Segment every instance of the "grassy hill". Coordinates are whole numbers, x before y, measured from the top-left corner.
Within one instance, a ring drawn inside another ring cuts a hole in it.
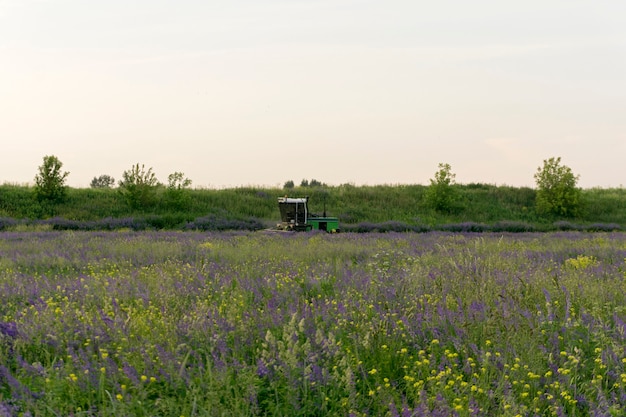
[[[164,189],[159,191],[155,204],[139,209],[132,209],[116,189],[82,189],[69,188],[65,200],[59,204],[41,203],[36,200],[33,188],[7,184],[0,186],[0,228],[6,229],[21,224],[51,224],[56,228],[180,228],[225,229],[270,227],[280,219],[276,201],[279,196],[310,196],[310,211],[322,214],[325,204],[328,215],[339,217],[343,230],[370,229],[436,229],[453,230],[460,229],[479,230],[491,228],[542,230],[561,228],[626,229],[626,189],[582,189],[583,209],[577,218],[540,217],[534,210],[535,189],[481,184],[454,185],[459,199],[451,212],[441,213],[429,207],[424,198],[428,186],[418,185],[392,185],[362,186],[344,185],[333,187],[297,187],[290,189],[244,187],[219,190],[200,189],[188,191],[183,205],[173,205],[167,202]]]

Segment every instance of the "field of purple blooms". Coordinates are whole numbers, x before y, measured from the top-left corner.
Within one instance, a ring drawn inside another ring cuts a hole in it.
[[[478,234],[445,233],[401,234],[301,234],[166,232],[0,232],[0,417],[9,416],[597,416],[626,416],[626,233]]]

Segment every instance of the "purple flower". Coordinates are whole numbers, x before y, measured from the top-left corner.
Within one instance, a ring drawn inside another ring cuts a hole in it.
[[[12,338],[16,338],[18,334],[16,322],[0,322],[0,334],[2,334]]]
[[[0,402],[0,417],[12,417],[16,415],[17,415],[17,411],[14,406],[12,406],[3,402]]]
[[[260,377],[264,377],[268,375],[269,374],[269,370],[266,364],[263,359],[259,358],[257,362],[257,375]]]

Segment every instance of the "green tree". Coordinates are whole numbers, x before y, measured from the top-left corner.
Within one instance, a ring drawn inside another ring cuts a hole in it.
[[[300,187],[323,187],[327,186],[326,184],[322,182],[315,179],[311,179],[310,181],[306,179],[303,179],[300,184]]]
[[[426,191],[425,198],[428,205],[438,211],[443,212],[451,212],[455,210],[458,199],[457,193],[454,187],[456,175],[452,171],[450,164],[439,163],[438,170],[435,174],[434,178],[430,180],[430,185]]]
[[[39,171],[35,178],[35,191],[38,201],[60,202],[66,197],[66,190],[65,181],[70,172],[61,172],[63,164],[56,156],[51,155],[49,156],[44,156],[42,165],[38,167]]]
[[[115,184],[115,180],[114,178],[110,176],[105,174],[106,175],[101,175],[98,177],[94,177],[91,182],[90,185],[91,188],[110,188]]]
[[[553,158],[543,161],[543,166],[538,167],[537,171],[534,176],[537,186],[536,203],[536,210],[539,214],[571,217],[579,214],[581,199],[581,190],[577,188],[577,184],[579,177],[573,173],[570,167],[561,164],[561,157]]]
[[[284,189],[292,189],[296,186],[295,185],[293,180],[289,180],[285,182],[283,186]]]
[[[159,185],[159,182],[151,167],[147,171],[142,163],[141,167],[138,163],[129,170],[123,172],[122,178],[119,182],[119,190],[125,198],[129,205],[135,209],[144,209],[153,206],[156,202],[157,189]]]
[[[174,172],[168,176],[168,185],[165,193],[167,204],[174,208],[181,209],[188,206],[191,201],[191,198],[187,189],[191,186],[192,181],[188,178],[185,177],[184,173],[180,172]]]

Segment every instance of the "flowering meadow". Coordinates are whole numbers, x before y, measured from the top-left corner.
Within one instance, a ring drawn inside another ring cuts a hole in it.
[[[444,233],[404,234],[302,234],[167,232],[25,232],[0,232],[0,416],[572,416],[626,416],[626,233],[479,234]]]

